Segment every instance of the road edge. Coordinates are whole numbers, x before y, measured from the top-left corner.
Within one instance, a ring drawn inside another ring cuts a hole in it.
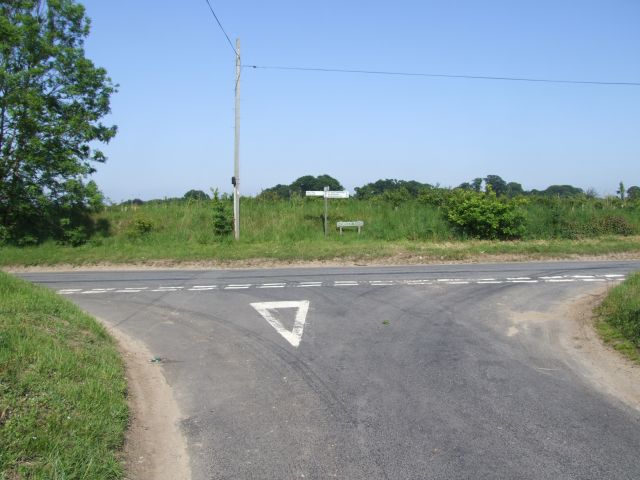
[[[595,324],[596,320],[594,310],[603,300],[610,286],[606,286],[592,293],[582,295],[565,308],[570,322],[566,322],[561,337],[561,343],[573,360],[575,370],[582,376],[601,390],[616,398],[628,406],[640,412],[640,367],[629,359],[605,343],[598,332]]]
[[[179,422],[183,418],[170,386],[167,382],[160,364],[149,362],[153,357],[146,345],[130,336],[103,319],[97,318],[117,342],[119,350],[125,364],[125,372],[127,383],[127,399],[130,410],[130,421],[125,435],[124,458],[125,478],[133,480],[187,480],[191,478],[190,463],[186,439],[179,427]]]
[[[477,264],[501,264],[569,262],[632,261],[640,261],[640,252],[622,252],[613,254],[591,255],[570,254],[566,255],[533,256],[524,254],[480,255],[471,256],[460,260],[431,258],[419,255],[393,255],[370,259],[337,258],[318,260],[290,260],[286,261],[263,258],[255,258],[243,260],[221,261],[210,260],[190,261],[159,260],[129,263],[120,263],[100,262],[92,264],[16,265],[6,265],[1,268],[8,273],[50,273],[116,271],[188,270],[196,271],[217,270],[243,270],[285,268],[302,268],[380,267],[427,266]]]

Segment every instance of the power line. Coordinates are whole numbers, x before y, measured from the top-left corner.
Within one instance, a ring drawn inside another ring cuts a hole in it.
[[[239,55],[230,38],[226,32],[220,21],[213,8],[209,0],[205,0],[209,8],[219,27],[225,36],[229,44],[233,51],[236,56],[240,56]]]
[[[382,71],[350,69],[345,69],[314,67],[269,66],[251,65],[242,65],[245,68],[292,71],[335,73],[363,74],[368,75],[402,76],[413,77],[450,78],[480,80],[492,80],[543,83],[570,84],[632,86],[640,86],[640,82],[599,81],[579,80],[571,80],[540,78],[497,76],[463,75],[410,72]]]

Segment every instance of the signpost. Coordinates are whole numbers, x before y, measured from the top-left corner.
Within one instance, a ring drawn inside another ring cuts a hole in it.
[[[328,214],[328,199],[342,199],[349,198],[349,192],[345,190],[346,191],[330,191],[328,186],[326,186],[323,191],[305,191],[306,196],[316,196],[324,198],[324,233],[326,238],[328,231],[328,224],[327,220]]]

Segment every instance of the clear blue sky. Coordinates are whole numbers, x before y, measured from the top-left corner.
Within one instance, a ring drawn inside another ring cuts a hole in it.
[[[289,183],[300,175],[328,173],[350,189],[381,178],[410,179],[453,187],[474,177],[496,174],[530,189],[568,183],[604,194],[614,194],[619,181],[640,186],[640,87],[550,84],[413,77],[389,77],[244,69],[242,78],[241,193],[252,195],[278,183]],[[243,64],[248,64],[613,81],[640,82],[640,4],[637,0],[407,1],[284,1],[210,0],[231,39],[241,38]],[[121,89],[113,98],[111,121],[119,126],[118,136],[103,149],[109,158],[94,177],[107,196],[114,201],[182,196],[189,189],[230,191],[233,168],[234,82],[235,56],[203,0],[83,0],[93,26],[86,44],[87,55],[106,69]]]

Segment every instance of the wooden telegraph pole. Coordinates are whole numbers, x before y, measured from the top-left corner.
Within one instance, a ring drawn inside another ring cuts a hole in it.
[[[240,82],[241,68],[240,45],[240,39],[236,39],[236,72],[235,95],[235,124],[234,147],[234,158],[233,197],[234,205],[233,209],[234,215],[234,236],[235,240],[239,240],[240,236],[240,178],[239,157],[240,135]]]

